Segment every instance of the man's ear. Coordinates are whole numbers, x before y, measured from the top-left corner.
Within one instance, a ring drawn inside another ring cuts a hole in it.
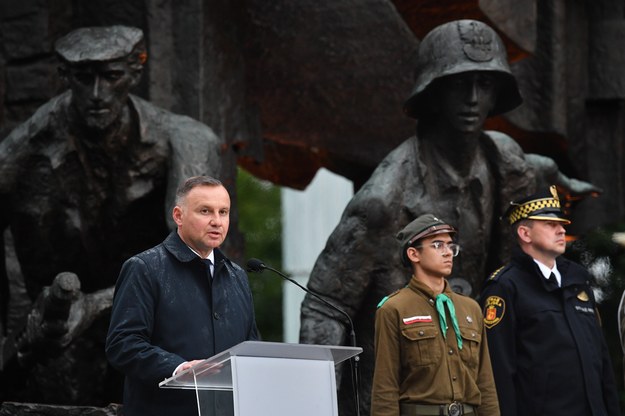
[[[411,247],[407,248],[406,253],[408,258],[412,263],[416,263],[420,262],[420,254],[419,250],[414,247]]]
[[[531,243],[530,228],[527,226],[523,225],[519,225],[516,230],[518,239],[523,242],[528,244]]]
[[[172,211],[172,217],[177,226],[180,226],[182,222],[182,211],[181,207],[177,206],[175,206]]]

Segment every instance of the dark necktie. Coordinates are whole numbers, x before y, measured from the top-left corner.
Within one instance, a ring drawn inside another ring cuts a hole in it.
[[[552,272],[549,277],[548,280],[549,284],[553,285],[555,287],[559,287],[559,285],[556,277],[554,273]]]
[[[206,273],[209,280],[209,284],[212,284],[212,278],[211,267],[212,263],[210,259],[201,259],[201,260],[204,264],[206,269]]]

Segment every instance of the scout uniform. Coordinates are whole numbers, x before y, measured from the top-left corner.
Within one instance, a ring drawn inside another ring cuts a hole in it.
[[[612,367],[597,313],[595,300],[590,286],[591,276],[582,266],[561,257],[557,258],[555,264],[561,276],[561,285],[546,278],[535,261],[518,247],[514,252],[510,263],[496,272],[487,280],[481,296],[491,358],[502,416],[548,415],[587,416],[620,415]],[[535,195],[512,205],[507,214],[510,225],[525,219],[570,222],[563,217],[556,190],[553,186],[550,191]]]
[[[471,298],[452,292],[447,281],[442,294],[437,295],[429,286],[413,277],[407,286],[382,301],[376,314],[375,339],[376,358],[372,392],[371,415],[377,416],[396,415],[477,415],[499,415],[498,405],[481,312],[479,305]],[[407,248],[423,237],[441,233],[453,234],[456,230],[429,214],[417,218],[398,234],[398,239],[402,241],[402,260],[405,265],[410,264],[405,252]],[[438,300],[446,297],[451,301],[441,309]]]

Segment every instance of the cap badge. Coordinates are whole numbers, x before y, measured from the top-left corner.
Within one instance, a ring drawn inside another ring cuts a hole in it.
[[[559,201],[559,198],[556,186],[555,185],[551,185],[549,189],[551,194],[556,201]]]

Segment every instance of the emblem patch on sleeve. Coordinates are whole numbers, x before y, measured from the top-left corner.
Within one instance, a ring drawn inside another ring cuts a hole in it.
[[[491,328],[500,323],[505,313],[505,301],[501,297],[495,296],[491,296],[486,299],[484,310],[484,323],[487,328]]]

